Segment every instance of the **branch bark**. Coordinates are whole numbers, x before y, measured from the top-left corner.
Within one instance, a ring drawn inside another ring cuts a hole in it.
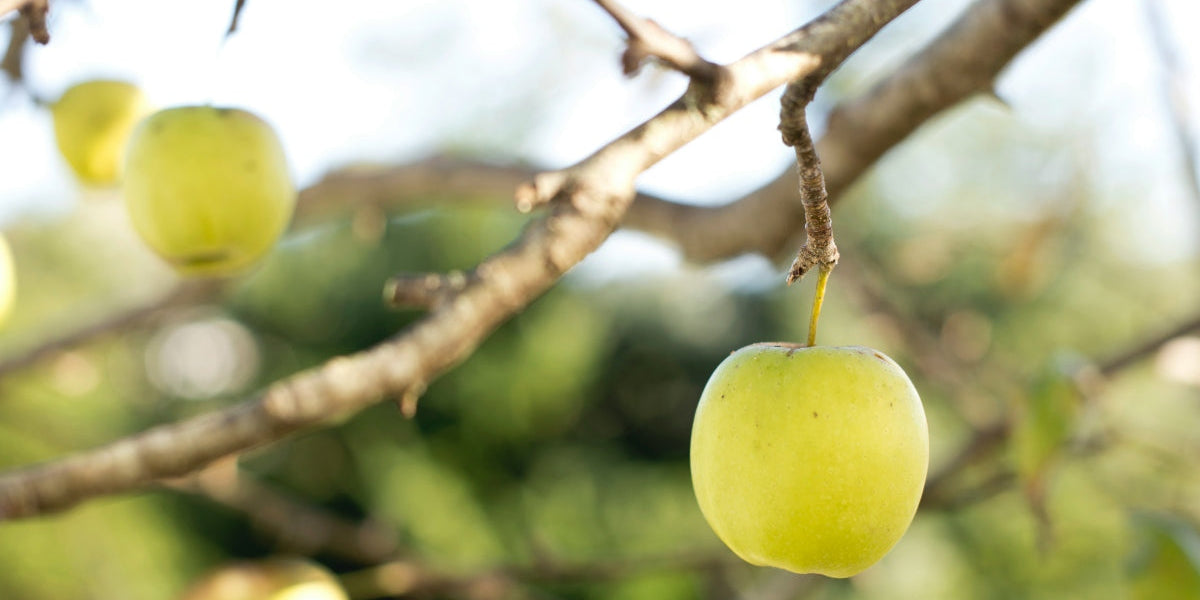
[[[275,441],[292,433],[365,408],[385,395],[403,393],[417,383],[423,384],[466,358],[497,326],[550,287],[567,270],[600,245],[617,226],[634,197],[634,181],[640,173],[748,103],[787,82],[809,77],[819,81],[883,26],[917,0],[845,0],[817,20],[727,66],[730,80],[719,95],[702,94],[695,81],[680,99],[654,117],[566,170],[543,174],[517,191],[527,202],[551,204],[549,214],[531,223],[511,246],[480,263],[463,289],[397,337],[369,350],[337,359],[276,383],[260,395],[228,409],[149,430],[93,450],[0,475],[0,520],[17,519],[59,510],[92,497],[129,491],[162,478],[179,476],[199,469],[217,459]]]
[[[48,43],[50,38],[46,23],[46,18],[49,8],[49,0],[0,0],[0,18],[11,12],[18,10],[27,23],[28,30],[36,42],[43,45]]]

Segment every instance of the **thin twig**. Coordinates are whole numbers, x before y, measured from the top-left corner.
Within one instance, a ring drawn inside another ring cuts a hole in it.
[[[741,562],[729,554],[707,552],[629,559],[572,563],[545,560],[533,565],[511,565],[465,575],[440,572],[420,562],[411,559],[397,560],[341,576],[342,582],[353,597],[407,597],[444,596],[484,600],[505,597],[523,586],[533,584],[617,581],[651,573],[718,570]]]
[[[1109,377],[1152,354],[1169,342],[1174,339],[1200,330],[1200,314],[1184,322],[1161,334],[1155,336],[1133,347],[1097,363],[1095,367],[1102,376]]]
[[[170,309],[203,301],[216,297],[224,285],[219,282],[206,281],[180,284],[160,296],[140,305],[124,309],[114,314],[106,316],[97,321],[69,331],[18,354],[0,360],[0,378],[33,365],[62,351],[74,348],[102,337],[143,325]]]
[[[220,458],[279,440],[301,429],[318,426],[373,405],[382,397],[404,392],[417,382],[426,383],[467,358],[494,329],[546,291],[570,268],[596,249],[615,229],[634,197],[634,182],[638,175],[739,109],[788,81],[822,77],[917,0],[844,0],[824,16],[729,65],[730,92],[704,100],[686,96],[574,166],[559,171],[560,186],[542,186],[538,180],[519,190],[553,206],[547,215],[532,222],[511,245],[477,265],[463,290],[390,341],[360,353],[338,358],[275,383],[263,393],[231,407],[123,438],[100,448],[0,475],[0,519],[18,519],[62,509],[89,498],[132,490],[156,480],[188,474]]]
[[[177,490],[200,495],[212,501],[244,514],[254,527],[277,543],[284,552],[307,556],[322,552],[359,564],[377,564],[394,557],[398,549],[398,535],[375,521],[354,522],[297,499],[271,486],[264,484],[240,469],[235,458],[220,461],[185,479],[165,482],[166,486]]]
[[[225,34],[226,38],[234,34],[238,29],[240,17],[245,6],[246,0],[236,0],[230,23]]]
[[[625,75],[632,75],[636,73],[645,59],[651,57],[657,58],[670,67],[687,75],[696,81],[711,84],[717,81],[721,73],[722,67],[701,57],[690,42],[671,33],[652,20],[641,18],[627,10],[615,0],[595,0],[621,27],[626,33],[628,37],[627,47],[621,58]]]
[[[990,456],[1004,445],[1009,433],[1008,423],[1002,421],[976,430],[962,449],[943,465],[939,471],[930,475],[927,481],[921,502],[922,508],[935,508],[944,506],[952,495],[949,489],[951,482],[969,467]]]
[[[1150,0],[1142,3],[1145,8],[1151,29],[1151,37],[1166,72],[1163,81],[1164,95],[1168,101],[1169,111],[1174,128],[1189,191],[1194,201],[1200,207],[1200,170],[1197,143],[1193,136],[1193,125],[1188,107],[1183,71],[1178,55],[1177,45],[1172,38],[1166,17],[1162,13],[1161,2]]]
[[[784,143],[794,148],[799,172],[799,190],[805,216],[805,228],[807,239],[800,249],[788,273],[787,281],[789,285],[800,279],[814,266],[820,266],[825,277],[837,265],[839,254],[833,235],[830,206],[819,159],[806,120],[806,104],[812,100],[812,92],[805,91],[806,85],[790,84],[782,98],[781,122],[780,127]]]

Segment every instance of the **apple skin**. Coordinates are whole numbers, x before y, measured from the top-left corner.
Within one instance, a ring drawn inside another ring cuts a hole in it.
[[[245,271],[271,250],[289,222],[297,199],[284,151],[272,127],[252,113],[240,109],[190,106],[165,109],[146,118],[134,131],[129,144],[123,193],[134,227],[151,249],[183,275],[234,275]]]
[[[348,600],[348,596],[335,577],[323,567],[307,560],[295,558],[274,558],[260,561],[229,564],[216,569],[195,582],[183,596],[181,600]]]
[[[100,186],[114,185],[121,176],[126,143],[135,125],[149,110],[149,105],[138,87],[127,82],[111,80],[91,80],[71,86],[51,107],[56,140],[59,151],[78,178],[85,183]]]
[[[720,539],[744,560],[753,564],[840,578],[851,577],[879,561],[900,539],[915,516],[928,470],[928,429],[923,407],[912,382],[895,362],[878,351],[862,347],[803,347],[779,342],[749,345],[731,354],[717,367],[704,389],[696,412],[691,439],[692,480],[700,509]]]

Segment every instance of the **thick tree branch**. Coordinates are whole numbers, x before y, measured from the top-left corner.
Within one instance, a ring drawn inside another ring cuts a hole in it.
[[[0,0],[0,17],[6,16],[13,11],[20,11],[22,17],[27,23],[28,30],[37,43],[46,44],[51,40],[46,24],[46,18],[49,8],[49,0]]]
[[[826,75],[862,43],[917,0],[845,0],[815,21],[727,66],[730,83],[719,97],[695,98],[695,84],[674,104],[573,167],[539,178],[517,191],[524,199],[552,205],[549,214],[531,223],[512,245],[478,265],[466,287],[398,336],[370,350],[339,358],[276,383],[260,395],[234,407],[178,423],[161,426],[90,451],[0,476],[0,519],[22,518],[65,508],[88,498],[132,490],[158,479],[186,475],[222,457],[276,441],[300,429],[316,426],[369,406],[385,395],[397,394],[430,380],[465,359],[497,326],[550,287],[567,270],[599,246],[617,226],[634,197],[634,181],[640,173],[748,103],[787,82]]]
[[[422,308],[433,309],[462,291],[468,283],[467,275],[459,270],[448,273],[404,274],[393,277],[384,286],[384,301],[395,308]]]
[[[24,50],[30,37],[30,31],[26,19],[14,19],[10,24],[10,38],[3,57],[0,61],[0,71],[4,72],[10,82],[21,82],[23,78],[23,64]]]

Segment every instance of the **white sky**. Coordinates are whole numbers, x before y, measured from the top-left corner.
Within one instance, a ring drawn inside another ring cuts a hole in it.
[[[621,32],[589,0],[345,0],[336,4],[249,0],[237,35],[221,43],[233,3],[112,0],[82,4],[57,1],[51,18],[52,44],[32,49],[27,60],[30,84],[41,95],[53,99],[72,83],[92,77],[118,77],[138,82],[157,106],[202,103],[243,106],[262,115],[278,128],[301,186],[349,162],[396,163],[444,150],[480,149],[555,166],[571,163],[657,111],[682,91],[683,77],[649,68],[632,81],[621,76],[617,63]],[[1176,144],[1161,94],[1162,71],[1145,32],[1143,0],[1090,0],[1006,74],[998,88],[1025,124],[1052,132],[1094,127],[1102,133],[1094,150],[1098,177],[1109,185],[1137,190],[1148,209],[1142,225],[1164,243],[1145,258],[1180,258],[1197,252],[1197,212],[1181,183]],[[695,202],[722,202],[775,176],[790,158],[776,131],[777,104],[773,95],[743,111],[646,174],[639,182],[648,190]],[[69,211],[80,194],[54,149],[49,114],[0,85],[0,221]],[[780,0],[704,1],[626,0],[624,5],[693,40],[709,59],[730,61],[790,29],[832,2],[801,2]],[[924,0],[853,59],[864,73],[882,73],[956,14],[967,0]],[[1200,19],[1200,4],[1192,0],[1162,0],[1180,42],[1192,117],[1200,123],[1200,47],[1189,31]],[[677,264],[672,252],[633,241],[638,236],[627,233],[600,254],[641,252],[638,264],[651,270]]]

